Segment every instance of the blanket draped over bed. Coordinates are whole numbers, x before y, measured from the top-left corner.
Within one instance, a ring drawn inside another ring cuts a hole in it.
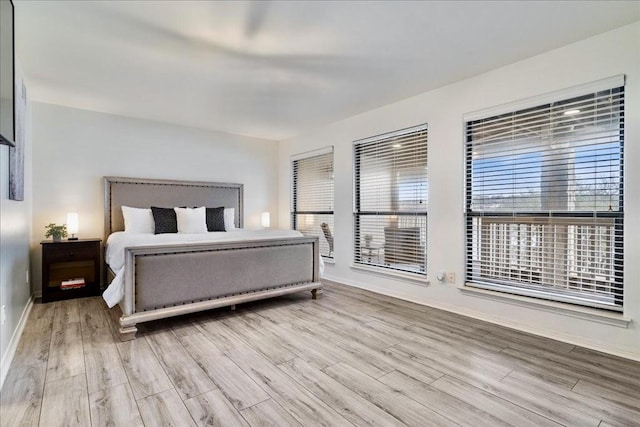
[[[107,177],[105,181],[105,218],[107,275],[112,281],[103,296],[110,307],[119,303],[124,313],[119,322],[122,339],[134,339],[137,323],[219,307],[306,290],[311,291],[314,298],[321,292],[320,273],[322,265],[317,238],[301,236],[296,230],[242,230],[242,184],[230,184]],[[235,229],[231,231],[194,234],[138,234],[125,232],[121,206],[144,208],[152,207],[196,206],[236,208]]]

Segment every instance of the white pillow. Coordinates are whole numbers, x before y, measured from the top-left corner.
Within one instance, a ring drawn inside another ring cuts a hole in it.
[[[227,231],[235,229],[235,208],[225,208],[224,211],[224,219],[225,231]]]
[[[151,209],[137,208],[123,206],[121,207],[123,215],[125,228],[125,232],[132,233],[154,233],[154,222]]]
[[[206,207],[192,208],[178,208],[174,208],[176,215],[178,233],[192,234],[201,233],[208,233],[206,222]]]

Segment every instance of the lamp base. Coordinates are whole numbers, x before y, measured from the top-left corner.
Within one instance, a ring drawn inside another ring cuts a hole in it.
[[[78,240],[78,236],[77,238],[73,233],[71,237],[70,238],[69,236],[67,240],[71,241]]]

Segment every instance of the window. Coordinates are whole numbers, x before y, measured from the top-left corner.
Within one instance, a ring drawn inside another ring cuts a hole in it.
[[[292,219],[293,229],[297,230],[307,236],[318,236],[320,243],[320,252],[323,257],[333,259],[334,206],[333,146],[325,149],[299,155],[292,157]]]
[[[355,196],[354,227],[354,264],[380,267],[387,269],[426,275],[427,209],[427,125],[423,125],[354,142],[354,192]]]
[[[624,94],[624,75],[547,96],[531,106],[504,113],[480,114],[470,119],[466,116],[466,211],[467,215],[466,280],[472,285],[505,292],[621,311],[623,301],[623,178]]]

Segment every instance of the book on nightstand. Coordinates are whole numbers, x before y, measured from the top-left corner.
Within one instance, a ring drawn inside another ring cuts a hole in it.
[[[75,289],[81,288],[85,286],[85,279],[83,278],[75,278],[73,279],[65,280],[61,282],[60,289],[62,290]]]

